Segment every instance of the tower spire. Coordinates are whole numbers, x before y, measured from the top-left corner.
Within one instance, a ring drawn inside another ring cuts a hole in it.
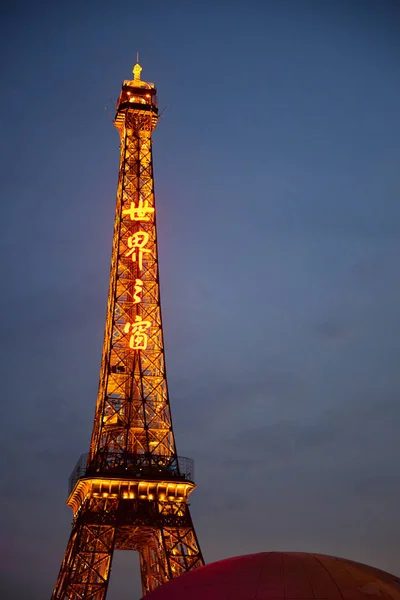
[[[139,63],[139,52],[137,52],[136,55],[136,63],[132,71],[134,75],[134,81],[140,81],[140,76],[142,69],[141,65]]]

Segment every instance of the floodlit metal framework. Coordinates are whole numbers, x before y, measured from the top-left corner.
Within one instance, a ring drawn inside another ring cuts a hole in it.
[[[178,457],[173,433],[166,377],[160,303],[152,151],[152,133],[159,118],[155,86],[140,79],[141,67],[137,63],[133,69],[134,79],[124,81],[117,106],[115,123],[120,135],[120,166],[111,265],[108,305],[98,395],[89,454],[81,457],[70,479],[70,492],[67,503],[73,509],[74,517],[71,534],[51,600],[103,600],[106,596],[114,549],[139,551],[143,595],[169,580],[202,565],[203,560],[188,507],[188,496],[195,489],[192,460]]]

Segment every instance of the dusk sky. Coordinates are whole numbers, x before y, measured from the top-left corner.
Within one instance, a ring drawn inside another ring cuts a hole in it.
[[[162,303],[169,387],[178,453],[195,459],[197,488],[191,499],[191,512],[206,562],[245,553],[275,550],[322,552],[357,560],[400,575],[400,309],[400,174],[400,3],[396,0],[232,0],[122,2],[64,1],[6,2],[1,10],[1,187],[2,345],[1,600],[43,600],[51,595],[70,532],[72,512],[65,504],[68,477],[80,454],[88,450],[95,406],[106,306],[120,143],[109,117],[123,80],[128,79],[139,50],[143,79],[156,83],[160,108],[167,107],[153,137]],[[116,552],[107,600],[141,597],[137,553]]]

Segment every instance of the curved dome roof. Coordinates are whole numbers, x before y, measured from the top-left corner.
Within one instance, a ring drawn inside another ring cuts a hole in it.
[[[363,564],[340,558],[317,554],[282,552],[268,552],[237,557],[215,562],[183,575],[169,582],[147,595],[145,600],[374,600],[400,600],[400,579],[390,574]]]

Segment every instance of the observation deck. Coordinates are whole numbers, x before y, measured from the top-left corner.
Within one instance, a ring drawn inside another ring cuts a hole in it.
[[[124,80],[119,98],[118,99],[116,108],[115,125],[119,130],[123,131],[124,116],[127,111],[132,110],[142,115],[151,114],[152,130],[156,125],[158,117],[158,112],[157,91],[154,84],[140,79],[142,68],[137,62],[133,70],[134,80]]]
[[[120,455],[116,454],[111,455],[113,460],[112,465],[100,471],[93,468],[88,468],[88,453],[84,453],[80,457],[70,476],[68,484],[68,494],[70,495],[79,479],[86,478],[129,479],[141,481],[166,481],[180,483],[188,483],[194,486],[194,461],[186,457],[169,457],[153,455],[149,457],[144,454],[132,454],[127,457],[125,453]]]

